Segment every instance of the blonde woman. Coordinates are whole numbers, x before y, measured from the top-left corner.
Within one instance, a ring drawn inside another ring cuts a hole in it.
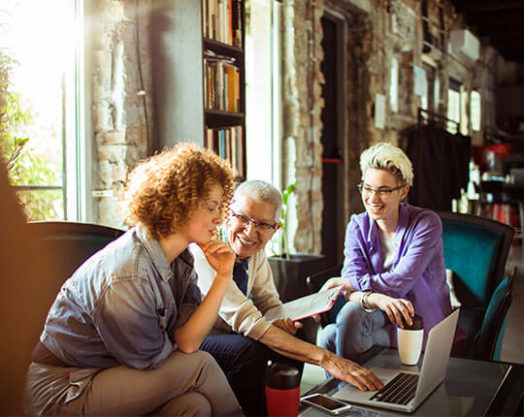
[[[341,274],[342,278],[333,278],[326,283],[324,289],[343,284],[349,301],[338,314],[335,323],[325,327],[320,336],[320,345],[347,358],[360,362],[364,353],[374,345],[396,346],[395,326],[404,327],[404,323],[411,325],[415,313],[424,319],[424,345],[429,330],[451,312],[449,289],[446,282],[442,241],[442,226],[439,216],[430,210],[403,203],[413,182],[413,173],[411,161],[401,149],[388,143],[379,143],[361,153],[360,164],[363,179],[359,187],[366,212],[351,217],[346,231],[344,264]]]
[[[226,288],[231,278],[235,257],[228,245],[212,239],[228,205],[232,191],[232,170],[217,156],[194,145],[181,144],[141,162],[131,173],[126,190],[125,209],[127,222],[132,226],[125,234],[91,257],[64,283],[48,314],[39,344],[35,348],[27,379],[27,412],[32,415],[242,415],[240,407],[221,370],[210,355],[198,349],[214,323]],[[193,259],[187,248],[192,241],[200,245],[215,273],[213,286],[202,301],[193,266]]]

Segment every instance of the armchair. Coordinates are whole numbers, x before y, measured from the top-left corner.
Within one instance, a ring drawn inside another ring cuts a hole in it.
[[[485,360],[493,360],[500,359],[500,346],[505,324],[505,319],[511,303],[512,275],[505,277],[506,266],[514,233],[512,228],[502,223],[479,216],[444,212],[440,214],[443,226],[443,239],[445,263],[446,269],[453,270],[453,285],[458,299],[462,304],[459,319],[459,326],[469,335],[460,355]]]
[[[55,294],[66,279],[88,258],[93,254],[124,233],[125,231],[106,226],[88,223],[65,222],[55,221],[44,221],[40,222],[31,222],[27,225],[38,241],[40,247],[44,249],[48,256],[52,257],[51,261],[55,267],[55,270],[58,274],[53,282],[48,283],[56,289]]]

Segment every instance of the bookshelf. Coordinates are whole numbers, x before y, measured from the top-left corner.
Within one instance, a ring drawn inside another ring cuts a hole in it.
[[[245,125],[244,0],[171,0],[159,2],[155,5],[152,16],[153,81],[155,94],[153,99],[155,111],[155,149],[162,149],[180,142],[191,141],[213,150],[222,157],[230,161],[237,177],[244,178],[246,173],[245,156]]]

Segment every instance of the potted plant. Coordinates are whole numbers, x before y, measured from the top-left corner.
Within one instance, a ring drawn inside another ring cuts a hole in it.
[[[284,303],[309,294],[306,284],[306,277],[327,267],[324,255],[308,254],[301,253],[291,254],[287,234],[289,199],[296,187],[296,181],[286,187],[282,194],[283,202],[281,211],[280,230],[281,235],[274,237],[276,245],[281,248],[282,253],[273,255],[268,258],[272,271],[275,283],[281,299]],[[315,343],[316,339],[317,324],[312,318],[303,320],[305,339],[311,343]]]

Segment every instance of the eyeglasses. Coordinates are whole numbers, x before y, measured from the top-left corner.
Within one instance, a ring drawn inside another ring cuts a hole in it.
[[[378,196],[383,197],[389,197],[393,192],[401,189],[407,185],[403,184],[397,187],[393,188],[379,188],[377,189],[369,186],[362,183],[361,183],[356,186],[357,187],[362,195],[369,195],[372,193],[376,193]]]
[[[262,232],[268,232],[272,231],[276,229],[279,223],[269,224],[271,223],[261,222],[255,221],[246,216],[231,211],[232,216],[236,218],[237,222],[243,227],[247,227],[249,224],[253,224],[256,230]]]

